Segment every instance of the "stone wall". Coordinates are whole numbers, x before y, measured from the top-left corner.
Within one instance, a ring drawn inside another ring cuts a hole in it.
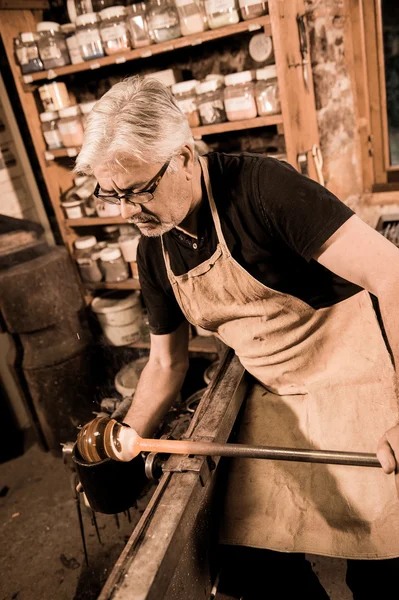
[[[354,92],[349,70],[348,55],[350,48],[350,41],[348,37],[348,17],[346,13],[344,0],[307,0],[308,11],[307,20],[310,33],[310,50],[315,92],[320,141],[324,162],[324,173],[327,187],[343,200],[353,195],[360,194],[362,190],[360,159],[358,152],[358,145]]]

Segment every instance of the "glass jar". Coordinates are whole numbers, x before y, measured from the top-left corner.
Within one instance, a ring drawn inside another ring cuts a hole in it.
[[[243,71],[243,72],[231,74],[225,76],[225,83],[226,87],[224,93],[224,100],[227,119],[230,121],[237,121],[255,118],[257,115],[257,109],[255,99],[255,85],[252,79],[251,71]]]
[[[177,10],[172,0],[150,0],[147,12],[147,18],[150,34],[154,42],[160,43],[172,40],[179,37],[181,35],[178,15]]]
[[[14,39],[14,51],[19,65],[21,69],[22,74],[27,74],[42,71],[44,67],[39,55],[38,44],[38,34],[31,32],[25,32],[20,34],[20,37]]]
[[[281,108],[278,85],[276,65],[270,65],[256,71],[256,77],[257,81],[255,87],[255,95],[258,114],[259,116],[263,116],[281,113]]]
[[[208,25],[204,7],[202,0],[175,0],[176,7],[178,12],[180,23],[181,35],[185,36],[205,31],[208,27]]]
[[[89,256],[75,259],[82,279],[82,280],[89,283],[94,283],[102,281],[103,277],[99,262],[99,252],[94,252]]]
[[[82,121],[84,129],[85,129],[87,122],[87,118],[90,113],[97,102],[97,100],[93,100],[95,101],[84,102],[79,104],[80,110],[82,114]]]
[[[60,120],[59,118],[58,126],[63,145],[66,147],[80,147],[83,142],[84,131],[79,109],[79,107],[75,105],[61,110],[59,112]]]
[[[77,27],[76,34],[80,48],[81,53],[84,60],[87,61],[103,57],[104,53],[98,24],[99,18],[95,12],[80,15],[77,17],[76,22]]]
[[[196,127],[200,126],[200,118],[196,103],[196,88],[198,84],[197,80],[191,80],[174,84],[171,88],[172,93],[179,108],[186,116],[190,127]]]
[[[225,26],[238,23],[240,19],[238,13],[236,0],[205,0],[205,7],[209,28],[214,29]]]
[[[107,240],[107,244],[109,247],[109,243],[118,243],[118,239],[120,235],[118,225],[109,225],[103,227],[104,239]]]
[[[67,47],[70,58],[72,64],[78,64],[83,62],[83,58],[81,54],[80,48],[76,34],[76,25],[73,23],[69,23],[61,25],[61,30],[65,37]]]
[[[202,125],[209,125],[219,123],[226,121],[226,116],[223,99],[223,92],[221,84],[218,80],[209,80],[201,83],[196,87],[197,99],[197,105]]]
[[[80,199],[76,199],[72,200],[68,200],[61,202],[61,206],[67,219],[82,218],[86,216],[85,205],[85,201]]]
[[[268,13],[268,0],[238,0],[242,19],[246,20],[259,17]]]
[[[128,266],[122,257],[121,252],[119,248],[105,248],[100,252],[101,270],[103,271],[106,282],[116,282],[123,281],[129,278],[129,271]]]
[[[124,6],[114,6],[112,7],[101,10],[99,14],[101,19],[100,28],[100,33],[103,44],[103,47],[107,55],[111,55],[120,52],[126,51],[131,48],[129,39],[129,35],[127,25],[125,21],[126,11]]]
[[[66,0],[66,6],[69,19],[72,23],[76,23],[77,16],[90,12],[97,11],[97,8],[93,8],[93,3],[97,0]]]
[[[58,128],[58,114],[55,112],[42,112],[40,116],[42,132],[48,148],[50,150],[61,148],[63,145],[61,137]]]
[[[58,111],[62,109],[70,106],[70,99],[66,85],[62,82],[52,82],[54,83],[43,85],[38,89],[41,102],[45,111]]]
[[[77,238],[74,242],[74,255],[75,259],[90,256],[96,247],[97,243],[97,240],[95,236],[91,235],[92,236],[84,236]]]
[[[70,59],[64,35],[61,31],[58,23],[48,21],[45,21],[38,23],[37,28],[39,35],[38,45],[40,57],[43,63],[44,69],[51,69],[64,66],[70,64]]]
[[[149,34],[146,13],[146,6],[145,2],[139,2],[127,7],[127,15],[126,22],[128,26],[130,34],[132,47],[137,48],[149,45],[152,41]]]

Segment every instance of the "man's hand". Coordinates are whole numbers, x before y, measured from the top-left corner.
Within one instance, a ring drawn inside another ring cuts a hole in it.
[[[377,457],[380,462],[385,473],[388,474],[395,472],[395,478],[397,493],[399,498],[399,425],[396,425],[387,431],[379,440],[377,448]]]

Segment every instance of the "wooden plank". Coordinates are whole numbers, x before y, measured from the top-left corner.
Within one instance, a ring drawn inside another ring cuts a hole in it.
[[[296,19],[297,15],[302,15],[306,12],[303,0],[290,0],[290,2],[282,2],[275,0],[269,3],[269,9],[273,39],[274,51],[278,77],[286,146],[288,161],[299,170],[298,155],[303,154],[307,155],[309,177],[317,180],[317,173],[311,151],[313,145],[320,146],[314,95],[312,72],[310,62],[307,66],[309,85],[309,91],[306,90],[300,50],[299,34]]]
[[[100,68],[111,65],[123,63],[156,55],[191,46],[196,46],[203,43],[231,36],[240,33],[248,31],[255,31],[264,27],[270,36],[270,17],[268,15],[258,18],[240,22],[236,24],[183,37],[170,41],[157,44],[153,44],[147,47],[132,50],[115,55],[89,61],[75,65],[70,65],[52,70],[50,79],[57,77]],[[21,77],[25,83],[29,83],[48,79],[48,73],[44,71]]]
[[[349,17],[345,22],[345,43],[347,48],[346,55],[348,68],[353,83],[356,117],[358,136],[357,144],[358,148],[358,154],[361,162],[362,186],[364,191],[371,191],[374,179],[373,174],[373,160],[370,149],[371,126],[370,119],[370,107],[368,91],[368,76],[366,60],[366,43],[364,25],[363,4],[362,0],[345,0],[346,4],[345,9]]]
[[[231,122],[227,122],[213,125],[203,126],[195,128],[191,128],[194,138],[203,137],[201,136],[228,132],[244,130],[259,127],[263,127],[275,125],[283,122],[283,118],[281,114],[275,115],[260,117],[255,117],[257,118]]]
[[[87,288],[94,290],[102,290],[106,289],[115,290],[140,290],[140,284],[138,280],[132,279],[128,279],[120,282],[107,283],[109,282],[90,283],[86,283]]]
[[[0,0],[0,10],[49,10],[50,6],[49,0]]]
[[[104,225],[118,225],[127,224],[127,221],[121,217],[111,217],[107,218],[95,217],[85,217],[87,218],[66,219],[65,223],[67,226],[72,228],[77,227],[93,226]]]
[[[189,351],[196,353],[206,353],[212,354],[217,353],[217,348],[214,336],[204,337],[206,336],[194,336],[189,342]],[[130,347],[135,348],[150,349],[150,342],[139,341],[128,345]]]

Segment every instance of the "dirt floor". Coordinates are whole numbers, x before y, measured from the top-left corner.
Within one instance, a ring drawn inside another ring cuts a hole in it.
[[[97,598],[112,566],[121,552],[134,526],[140,517],[154,488],[151,488],[138,502],[137,509],[131,509],[131,523],[125,515],[119,515],[119,528],[114,516],[97,514],[97,518],[102,544],[98,542],[95,530],[91,522],[91,513],[83,507],[83,515],[89,561],[89,567],[85,563],[75,503],[73,498],[68,474],[61,459],[43,451],[33,442],[21,457],[0,464],[0,600],[93,600]],[[351,595],[344,584],[345,561],[309,556],[320,579],[332,600],[350,600]]]

